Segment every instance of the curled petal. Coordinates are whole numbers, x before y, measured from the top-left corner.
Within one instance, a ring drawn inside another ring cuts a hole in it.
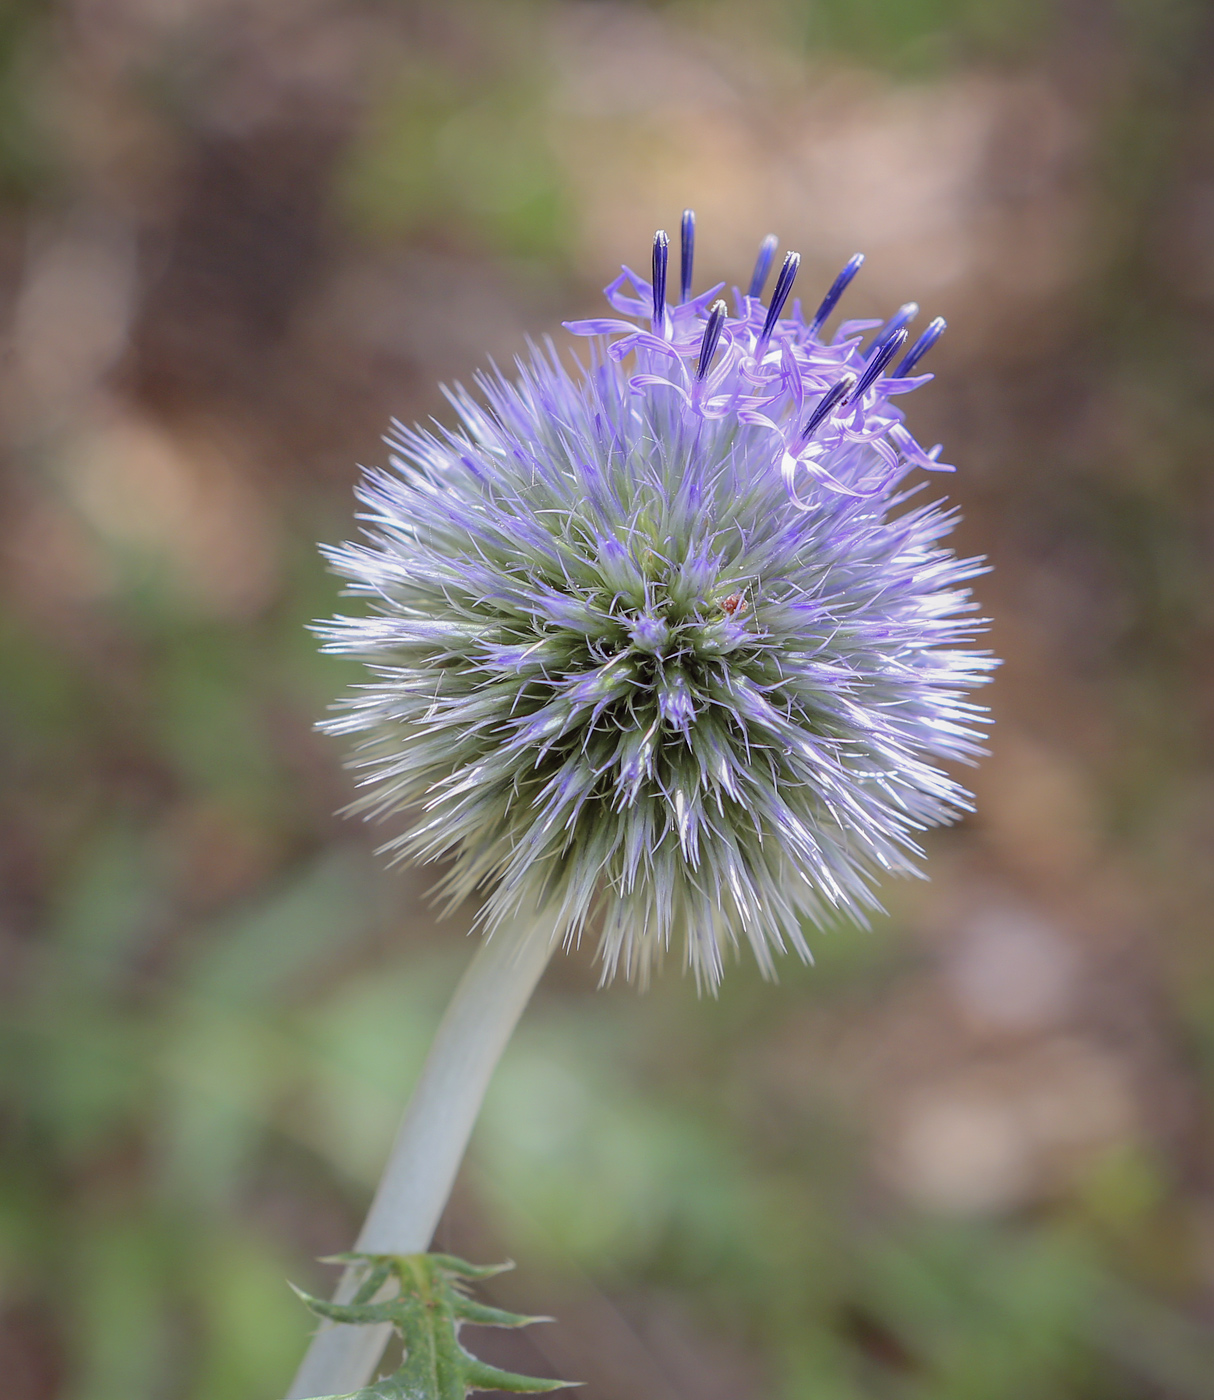
[[[584,336],[594,336],[618,334],[635,334],[637,329],[631,322],[612,318],[593,318],[584,320],[562,322],[563,327],[575,335]]]

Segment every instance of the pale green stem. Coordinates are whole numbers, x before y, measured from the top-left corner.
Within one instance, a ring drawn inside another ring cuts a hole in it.
[[[500,928],[480,946],[457,987],[439,1027],[403,1119],[355,1250],[364,1253],[415,1253],[427,1250],[451,1189],[492,1073],[551,955],[556,937],[552,919]],[[347,1393],[367,1384],[389,1338],[391,1327],[342,1325],[321,1322],[289,1391],[288,1400]],[[349,1301],[358,1287],[359,1270],[349,1269],[334,1292],[337,1301]]]

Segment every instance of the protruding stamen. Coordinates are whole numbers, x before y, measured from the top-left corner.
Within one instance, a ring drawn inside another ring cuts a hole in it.
[[[778,246],[778,237],[771,233],[762,240],[753,271],[748,295],[753,298],[760,297],[770,271]]]
[[[807,443],[817,429],[842,401],[850,397],[858,382],[854,374],[848,373],[843,376],[824,396],[815,408],[800,433],[801,444]]]
[[[683,212],[681,226],[681,292],[680,303],[685,303],[690,299],[692,286],[695,236],[695,216],[693,211],[689,209]]]
[[[809,326],[809,332],[816,335],[833,310],[864,262],[864,254],[857,253],[848,262],[841,271],[828,291]]]
[[[866,354],[866,359],[872,358],[889,339],[916,317],[919,311],[919,304],[911,302],[903,305],[895,315],[882,328]]]
[[[717,348],[727,312],[726,303],[722,300],[717,300],[711,308],[701,343],[696,372],[697,380],[704,381]]]
[[[906,377],[913,373],[915,365],[934,345],[946,328],[946,321],[942,318],[938,317],[932,320],[906,354],[893,372],[893,377],[897,378]]]
[[[887,340],[868,362],[849,400],[861,397],[873,384],[884,371],[908,339],[908,331],[903,327]]]
[[[656,326],[660,327],[664,321],[665,311],[667,273],[669,253],[669,240],[665,231],[659,230],[654,236],[652,264],[653,319]]]
[[[760,347],[766,343],[774,328],[790,292],[799,268],[800,255],[790,251],[785,258],[779,275],[777,279],[759,342]]]

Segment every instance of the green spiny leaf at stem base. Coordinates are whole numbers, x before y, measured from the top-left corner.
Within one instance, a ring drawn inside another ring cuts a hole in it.
[[[489,1277],[512,1265],[476,1266],[444,1254],[381,1255],[377,1254],[345,1254],[331,1261],[365,1268],[366,1273],[351,1303],[332,1303],[295,1290],[315,1315],[332,1322],[351,1325],[390,1323],[402,1338],[405,1356],[399,1370],[349,1395],[323,1397],[318,1400],[464,1400],[469,1392],[481,1390],[533,1393],[552,1391],[574,1383],[515,1374],[490,1365],[472,1356],[458,1341],[462,1324],[519,1328],[546,1319],[520,1315],[478,1303],[466,1294],[466,1282]],[[379,1296],[395,1282],[397,1290],[386,1297]]]

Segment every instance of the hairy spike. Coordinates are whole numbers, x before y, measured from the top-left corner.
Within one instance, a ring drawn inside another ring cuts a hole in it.
[[[770,233],[762,240],[754,267],[748,293],[750,297],[757,298],[761,296],[778,247],[778,237]]]
[[[793,286],[800,265],[800,255],[790,251],[785,258],[775,286],[759,341],[760,347],[768,341]]]
[[[725,301],[719,300],[712,305],[702,339],[697,363],[696,378],[702,382],[705,378],[716,350],[727,314],[727,307]]]
[[[943,318],[938,317],[932,320],[911,347],[893,372],[893,377],[898,378],[910,376],[918,362],[934,345],[948,326]]]
[[[881,375],[905,343],[909,335],[905,328],[901,328],[886,341],[867,363],[861,376],[850,396],[851,400],[862,397]]]
[[[800,442],[804,444],[810,440],[817,429],[841,403],[851,396],[858,381],[854,374],[846,374],[829,389],[812,412],[800,433]]]
[[[681,226],[681,285],[680,304],[685,304],[691,297],[693,274],[695,238],[695,216],[693,211],[689,209],[683,212]]]
[[[909,324],[919,313],[918,303],[911,302],[903,305],[895,315],[883,326],[866,353],[865,359],[871,359],[901,329]]]
[[[660,327],[664,322],[666,303],[666,292],[669,251],[669,239],[665,231],[660,230],[654,235],[652,258],[652,287],[653,303],[652,316],[655,327]]]
[[[857,252],[847,263],[838,275],[823,299],[809,326],[809,332],[815,336],[832,312],[863,264],[865,255]]]

